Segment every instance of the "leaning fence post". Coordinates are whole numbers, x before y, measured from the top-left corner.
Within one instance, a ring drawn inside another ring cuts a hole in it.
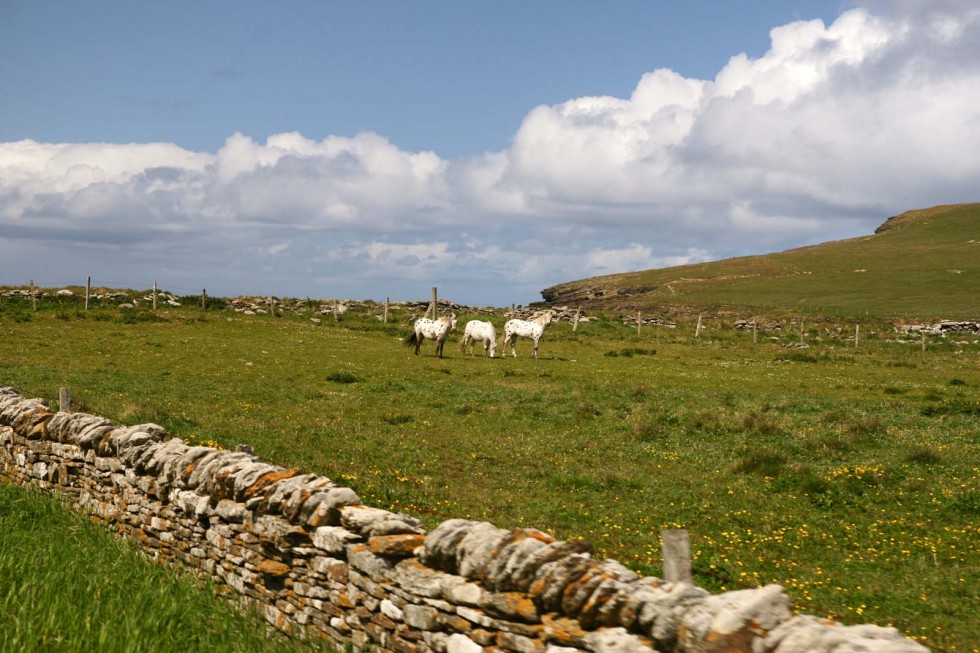
[[[641,336],[642,316],[642,311],[638,310],[637,315],[637,336]]]
[[[687,529],[669,529],[662,531],[662,548],[664,575],[664,580],[673,583],[684,583],[693,584],[689,535]]]
[[[695,338],[699,338],[702,326],[702,317],[703,316],[699,315],[696,327]]]
[[[38,311],[37,310],[37,302],[34,281],[32,278],[30,281],[30,292],[32,303],[32,307],[34,312]]]
[[[69,387],[61,387],[59,390],[59,410],[63,412],[69,412],[71,408],[71,393]]]
[[[90,306],[91,286],[91,276],[88,276],[86,284],[85,305],[85,310],[88,311]]]

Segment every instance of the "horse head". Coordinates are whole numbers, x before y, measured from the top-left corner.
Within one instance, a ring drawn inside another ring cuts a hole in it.
[[[455,313],[452,313],[450,317],[450,329],[454,331],[457,329],[457,317]]]

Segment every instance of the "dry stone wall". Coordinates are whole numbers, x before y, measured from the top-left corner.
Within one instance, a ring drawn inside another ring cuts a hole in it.
[[[614,653],[685,652],[824,653],[864,652],[925,653],[926,649],[892,629],[868,625],[850,626],[792,613],[786,593],[777,585],[713,595],[689,584],[640,577],[615,561],[593,559],[585,541],[559,541],[536,529],[500,529],[490,523],[451,518],[427,534],[415,518],[363,505],[354,492],[323,477],[269,464],[248,453],[189,445],[155,425],[121,426],[95,415],[54,411],[38,399],[25,399],[12,388],[0,388],[0,470],[12,482],[51,490],[144,547],[153,556],[184,564],[213,577],[224,591],[259,608],[272,626],[287,633],[325,637],[336,644],[402,653],[477,653],[484,650],[519,653]]]

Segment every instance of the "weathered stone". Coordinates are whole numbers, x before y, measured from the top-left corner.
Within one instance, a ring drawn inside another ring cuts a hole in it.
[[[518,589],[512,577],[528,557],[537,550],[555,541],[552,537],[540,531],[533,529],[513,529],[501,544],[500,548],[495,554],[484,574],[484,583],[491,589],[498,591],[509,591]]]
[[[540,640],[504,631],[500,633],[497,638],[497,644],[501,649],[518,653],[543,653],[545,647],[544,643]]]
[[[734,591],[707,597],[685,613],[678,628],[678,643],[692,653],[713,653],[740,649],[751,650],[753,640],[763,640],[771,630],[791,617],[788,598],[779,585],[770,585],[762,588]]]
[[[456,552],[458,574],[468,579],[482,579],[494,553],[507,536],[511,536],[511,532],[494,526],[488,522],[482,522],[470,529],[468,534],[460,542]]]
[[[407,605],[404,609],[404,621],[409,627],[421,630],[428,631],[435,629],[438,624],[439,611],[433,607],[417,605]]]
[[[378,556],[371,553],[367,545],[361,544],[348,545],[347,551],[349,564],[354,568],[365,574],[373,580],[378,581],[385,578],[394,565],[389,559]]]
[[[556,541],[534,550],[515,566],[514,570],[510,575],[509,586],[518,591],[528,591],[535,580],[540,569],[545,565],[566,557],[587,555],[591,553],[592,547],[590,543],[582,541]]]
[[[440,613],[437,618],[440,628],[454,632],[470,632],[473,628],[473,623],[470,621],[460,616],[452,614],[444,614]]]
[[[248,514],[248,512],[244,505],[235,501],[227,499],[222,499],[214,509],[214,514],[227,522],[242,523]]]
[[[170,459],[165,464],[165,468],[161,473],[168,485],[183,489],[187,487],[187,481],[197,462],[202,458],[210,453],[214,453],[216,450],[210,447],[197,446],[190,447],[176,460]]]
[[[566,617],[562,617],[552,614],[544,614],[541,618],[544,629],[545,640],[567,645],[580,644],[586,633],[577,620]]]
[[[380,509],[355,504],[340,506],[340,520],[342,525],[365,536],[376,536],[402,534],[424,534],[424,529],[422,529],[418,520],[405,515],[396,514]]]
[[[605,581],[613,579],[597,564],[593,564],[583,575],[569,583],[563,591],[560,605],[562,613],[571,616],[577,616],[594,591]]]
[[[404,621],[404,611],[388,599],[383,599],[380,604],[380,609],[382,614],[395,621]]]
[[[446,653],[482,653],[484,648],[463,634],[455,633],[457,634],[450,635],[446,643]]]
[[[615,597],[619,595],[625,584],[615,578],[605,578],[592,592],[588,599],[579,609],[578,618],[584,628],[593,629],[600,626],[599,611]],[[614,626],[623,624],[610,624]]]
[[[345,552],[348,544],[360,542],[361,538],[356,534],[351,532],[344,528],[332,526],[323,526],[316,529],[312,540],[314,546],[329,553],[336,554]]]
[[[324,525],[338,525],[341,520],[340,513],[341,507],[361,505],[361,500],[353,490],[343,487],[334,487],[320,492],[304,504],[299,516],[299,520],[307,525],[315,528]]]
[[[415,558],[409,558],[398,563],[395,567],[392,575],[392,579],[396,586],[408,593],[418,597],[437,598],[441,596],[443,584],[446,580],[457,578],[427,567],[423,565]]]
[[[543,565],[538,571],[528,593],[542,612],[560,612],[565,589],[580,578],[590,572],[597,565],[591,559],[582,555],[571,555]]]
[[[679,626],[687,612],[703,601],[710,595],[707,591],[684,583],[667,584],[655,589],[651,587],[638,592],[642,604],[637,620],[637,624],[640,630],[650,636],[656,643],[658,648],[672,650],[676,643]]]
[[[179,460],[191,449],[180,438],[173,438],[151,449],[151,455],[141,457],[137,462],[137,471],[143,471],[156,475],[169,484],[172,478],[169,479],[162,473],[168,462],[174,465],[172,461]]]
[[[635,635],[629,633],[623,628],[609,628],[591,632],[584,637],[582,641],[592,653],[656,653],[655,649],[647,645]]]
[[[369,547],[372,553],[383,556],[403,558],[412,556],[415,549],[424,544],[425,535],[406,534],[404,535],[394,535],[371,537],[368,542]]]
[[[450,519],[442,523],[427,536],[424,550],[420,558],[425,565],[451,573],[455,573],[457,568],[457,550],[460,542],[468,535],[469,531],[479,523],[471,520],[459,519]]]
[[[457,576],[448,576],[443,583],[442,588],[442,595],[448,601],[456,605],[460,605],[472,607],[480,607],[484,600],[485,590],[478,584],[466,582],[465,580]]]
[[[926,653],[928,649],[914,641],[903,637],[896,629],[867,625],[844,626],[835,622],[806,615],[800,615],[788,620],[773,629],[758,650],[767,653]]]
[[[256,566],[256,570],[260,573],[268,576],[277,577],[282,577],[286,576],[290,573],[290,569],[289,565],[272,559],[265,559]]]
[[[480,607],[496,616],[519,620],[528,623],[540,623],[537,607],[525,593],[507,592],[505,593],[486,593]]]

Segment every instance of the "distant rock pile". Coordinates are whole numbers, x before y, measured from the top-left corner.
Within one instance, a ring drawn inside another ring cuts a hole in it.
[[[922,324],[900,325],[896,328],[899,332],[908,335],[923,333],[927,335],[940,336],[945,336],[949,334],[976,334],[980,333],[980,322],[968,321],[955,321],[944,320],[933,324]]]

